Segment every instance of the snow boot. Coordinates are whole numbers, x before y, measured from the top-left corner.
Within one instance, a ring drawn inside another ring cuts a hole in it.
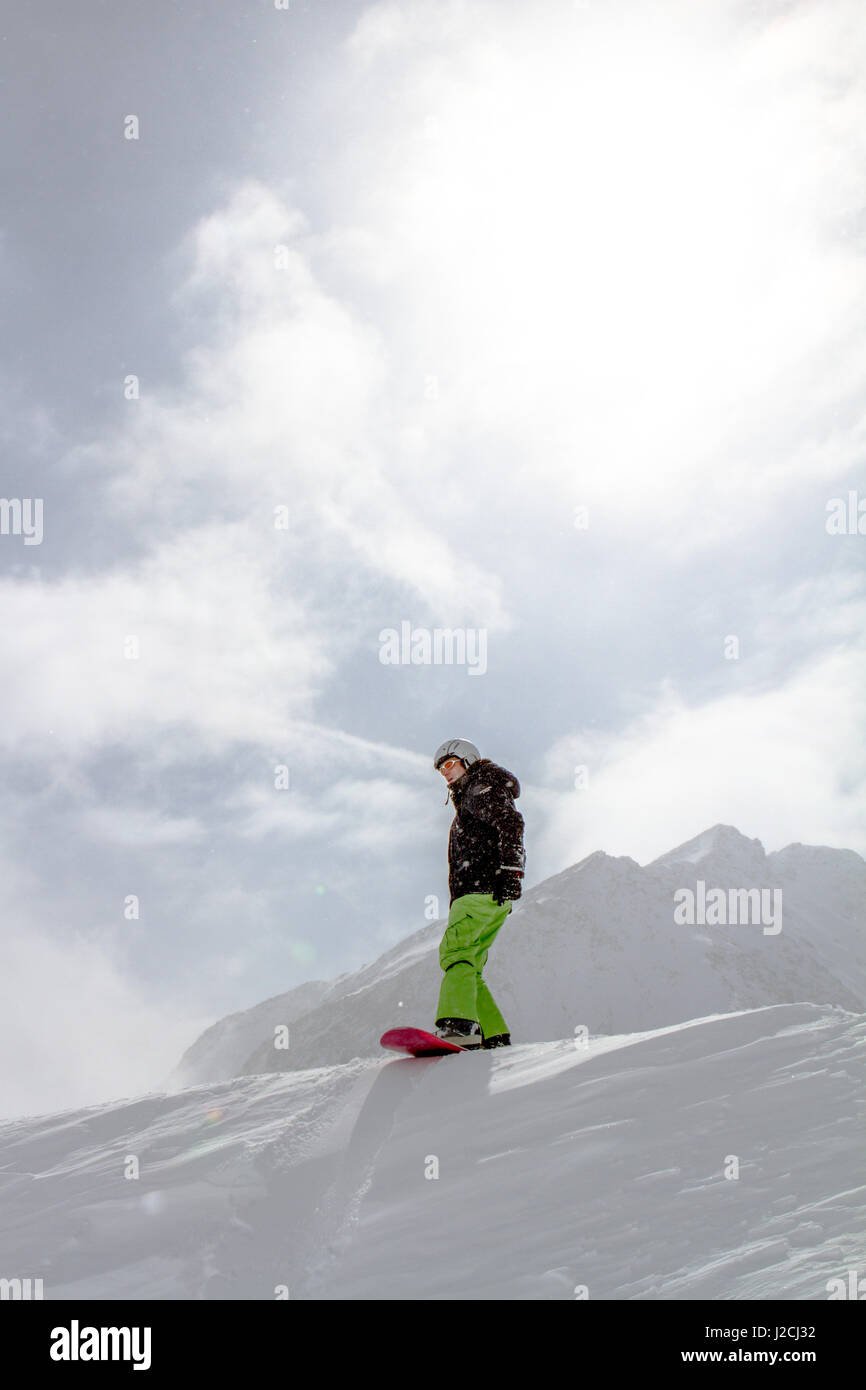
[[[479,1024],[471,1020],[460,1018],[442,1018],[437,1021],[436,1036],[441,1039],[467,1049],[482,1047],[483,1037]]]
[[[490,1049],[499,1047],[510,1046],[511,1044],[510,1034],[506,1033],[495,1035],[489,1038],[485,1038],[482,1044],[483,1049]]]

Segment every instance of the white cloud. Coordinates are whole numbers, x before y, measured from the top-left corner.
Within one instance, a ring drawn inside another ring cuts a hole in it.
[[[139,849],[160,845],[176,845],[200,839],[205,829],[197,818],[170,816],[151,808],[115,804],[93,807],[77,816],[77,829],[88,839],[100,844],[111,844]]]
[[[425,607],[458,622],[477,618],[490,626],[506,626],[499,579],[458,546],[433,515],[413,503],[419,473],[429,483],[438,466],[412,431],[416,403],[400,408],[393,398],[393,351],[377,329],[323,287],[310,266],[316,245],[298,211],[260,183],[248,180],[234,189],[225,206],[202,220],[189,235],[187,252],[193,264],[175,299],[178,314],[207,305],[210,337],[187,357],[185,382],[166,395],[131,403],[127,428],[118,438],[75,452],[68,466],[112,467],[109,499],[122,524],[148,509],[158,525],[176,527],[190,518],[229,514],[268,523],[277,504],[288,506],[294,540],[317,549],[337,568],[360,564],[368,578],[406,587]]]
[[[341,823],[333,841],[349,851],[386,856],[404,854],[411,846],[418,850],[429,841],[434,822],[435,807],[430,795],[420,788],[381,775],[364,779],[343,777],[330,786],[324,799],[325,805],[336,809]]]
[[[252,527],[215,525],[185,531],[154,546],[145,559],[125,570],[87,576],[74,574],[58,582],[19,581],[0,584],[6,621],[15,633],[15,644],[4,648],[1,738],[8,746],[26,744],[31,752],[50,757],[115,739],[134,744],[149,739],[155,729],[183,723],[196,729],[205,741],[276,736],[293,713],[307,714],[315,688],[332,665],[325,633],[310,622],[292,597],[275,591],[280,552]],[[137,642],[138,658],[126,657],[130,638]]]
[[[692,553],[707,540],[694,515],[703,505],[730,535],[747,529],[788,500],[792,481],[843,473],[853,460],[850,442],[826,416],[866,384],[866,267],[858,244],[866,99],[860,76],[866,49],[862,6],[798,7],[781,19],[745,24],[742,8],[721,2],[708,6],[498,6],[494,19],[483,4],[447,8],[420,0],[410,6],[383,4],[365,12],[348,47],[349,70],[367,101],[363,120],[341,169],[343,229],[331,231],[326,251],[361,282],[388,289],[388,325],[416,370],[441,373],[438,441],[455,452],[466,436],[507,445],[510,466],[497,481],[473,459],[473,476],[533,522],[565,513],[571,500],[615,507],[621,525],[644,531],[651,511],[650,539]]]
[[[266,835],[277,834],[296,843],[301,838],[333,834],[338,822],[336,815],[321,808],[316,799],[292,789],[291,782],[288,788],[282,789],[264,780],[257,783],[249,783],[226,799],[226,807],[232,814],[236,833],[244,837],[256,839]]]
[[[862,811],[866,763],[862,737],[866,664],[862,651],[835,649],[803,667],[777,688],[741,691],[689,706],[670,685],[662,689],[651,711],[609,735],[581,731],[557,740],[547,756],[546,824],[539,840],[532,877],[543,877],[599,848],[646,862],[711,825],[725,822],[762,841],[769,851],[796,840],[866,850]],[[585,789],[574,788],[574,767],[586,765],[590,782]]]
[[[167,997],[155,1002],[137,987],[135,979],[113,962],[105,948],[68,924],[62,935],[53,940],[37,920],[41,891],[39,881],[7,860],[3,864],[1,905],[4,921],[15,923],[15,930],[5,934],[0,1027],[0,1053],[5,1061],[0,1077],[0,1115],[50,1113],[158,1089],[183,1050],[209,1020],[184,1017],[177,1000]]]

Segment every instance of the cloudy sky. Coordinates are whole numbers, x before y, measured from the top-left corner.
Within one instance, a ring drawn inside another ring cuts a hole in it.
[[[863,849],[864,535],[860,534],[866,389],[866,12],[861,4],[728,0],[287,0],[210,5],[202,0],[20,0],[2,22],[0,594],[2,598],[0,896],[4,933],[0,1113],[47,1110],[153,1088],[205,1023],[305,981],[354,969],[421,925],[430,895],[447,911],[445,848],[450,815],[430,754],[445,737],[465,735],[520,777],[530,884],[600,848],[645,862],[720,820],[776,849],[794,840]],[[416,658],[437,628],[453,632],[455,660],[387,661],[387,630],[413,633]]]

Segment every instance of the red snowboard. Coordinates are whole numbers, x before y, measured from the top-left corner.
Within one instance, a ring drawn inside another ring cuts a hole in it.
[[[399,1027],[385,1032],[379,1041],[383,1047],[418,1057],[442,1055],[461,1052],[466,1049],[438,1038],[433,1034],[420,1029],[409,1027]]]

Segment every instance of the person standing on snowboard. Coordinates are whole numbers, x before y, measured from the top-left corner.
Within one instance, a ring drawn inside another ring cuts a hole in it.
[[[491,946],[513,903],[521,896],[525,862],[523,843],[524,820],[513,803],[520,793],[519,780],[510,772],[481,755],[470,741],[459,738],[446,741],[437,749],[432,763],[450,785],[450,797],[455,809],[448,846],[450,907],[447,926],[439,948],[440,965],[444,973],[437,1009],[436,1036],[465,1048],[510,1046],[509,1029],[481,975]]]

